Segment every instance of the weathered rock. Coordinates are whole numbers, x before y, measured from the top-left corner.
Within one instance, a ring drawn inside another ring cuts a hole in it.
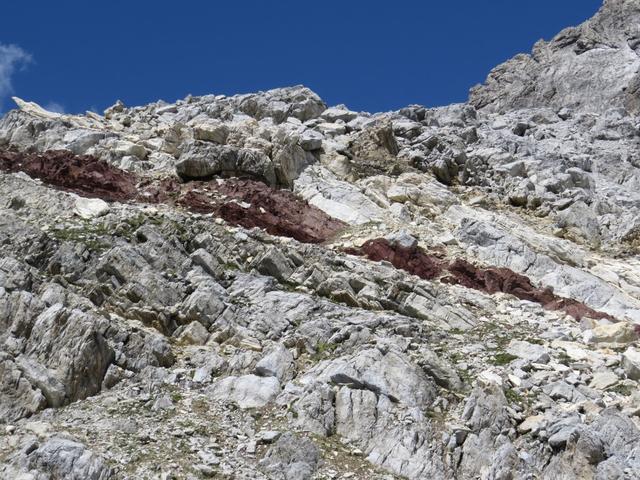
[[[218,122],[208,122],[199,124],[194,127],[194,138],[197,140],[208,141],[220,144],[225,144],[229,133],[228,127],[222,123]]]
[[[638,66],[638,56],[628,45],[630,32],[640,16],[640,11],[634,1],[606,1],[595,17],[578,27],[570,27],[561,32],[549,42],[539,41],[534,47],[532,55],[519,55],[490,72],[486,85],[473,88],[470,97],[471,104],[476,107],[502,112],[517,108],[547,106],[559,109],[563,107],[598,110],[622,106],[628,101],[625,92],[632,83]],[[597,92],[585,95],[586,91]]]
[[[0,421],[7,423],[24,417],[28,417],[47,406],[47,400],[40,389],[33,385],[31,381],[24,376],[20,369],[12,359],[0,356],[0,400]]]
[[[282,282],[287,281],[293,272],[293,265],[291,261],[285,257],[281,251],[275,248],[269,248],[257,261],[257,269],[262,273],[274,277]]]
[[[635,380],[640,380],[640,352],[634,348],[630,347],[623,353],[622,358],[622,365],[628,378]]]
[[[20,466],[14,472],[14,478],[59,478],[97,480],[107,480],[116,478],[115,474],[112,469],[107,466],[103,459],[93,453],[80,443],[61,437],[51,437],[40,445],[27,446],[25,450],[16,462]],[[23,476],[18,476],[18,472],[23,470]]]
[[[230,401],[237,403],[239,407],[244,409],[251,408],[260,408],[265,406],[274,399],[280,392],[280,382],[274,377],[260,377],[253,375],[246,375],[239,377],[227,377],[215,383],[209,390],[212,397],[217,400]]]
[[[528,417],[518,426],[518,430],[520,433],[537,432],[541,428],[544,423],[544,416],[540,415],[535,415]]]
[[[614,373],[609,371],[599,372],[595,373],[589,385],[592,389],[593,388],[600,390],[604,390],[615,385],[619,380],[618,376]]]
[[[344,223],[328,215],[320,209],[309,204],[288,191],[271,189],[264,184],[248,181],[241,181],[233,183],[227,182],[220,187],[220,192],[249,204],[248,208],[236,202],[227,202],[217,210],[226,221],[235,224],[241,225],[246,228],[251,228],[255,226],[263,228],[273,235],[280,235],[294,238],[299,241],[310,243],[319,243],[331,239],[345,227]]]
[[[96,196],[105,200],[127,201],[135,196],[135,180],[125,172],[111,166],[105,162],[89,156],[76,156],[68,152],[60,151],[50,151],[42,155],[32,154],[28,155],[9,152],[0,152],[0,170],[9,172],[22,171],[33,177],[41,179],[54,186],[86,196]]]
[[[402,354],[393,350],[383,353],[378,349],[369,349],[352,356],[321,363],[317,368],[317,378],[336,385],[345,386],[357,390],[368,390],[378,395],[384,395],[392,402],[400,402],[409,406],[427,406],[433,401],[435,393],[433,384],[426,374],[413,364]],[[311,380],[308,373],[305,378]]]
[[[270,352],[257,363],[255,369],[255,373],[260,376],[269,377],[275,377],[283,384],[292,379],[294,375],[294,358],[290,351],[280,344],[275,349]]]
[[[550,359],[548,352],[548,349],[540,345],[533,344],[525,341],[512,340],[506,350],[510,354],[517,356],[515,357],[521,358],[534,363],[548,363]]]
[[[437,384],[450,390],[458,391],[464,388],[463,382],[454,368],[443,359],[438,357],[434,352],[422,350],[421,353],[421,365],[425,372],[432,377]]]
[[[195,142],[185,147],[176,166],[176,173],[185,180],[207,178],[217,174],[228,176],[234,176],[256,178],[264,181],[270,185],[276,185],[276,175],[273,163],[265,154],[257,150],[245,149],[237,149],[232,147],[203,144]]]
[[[304,168],[311,164],[315,161],[315,157],[306,151],[303,146],[300,146],[293,143],[288,143],[275,155],[273,162],[278,183],[286,187],[292,187],[294,183]],[[305,144],[308,147],[313,145]]]
[[[260,462],[260,467],[273,478],[288,480],[306,480],[311,478],[315,471],[320,460],[320,453],[318,447],[310,440],[306,438],[302,438],[292,433],[286,433],[279,438],[272,447],[270,447],[265,456]]]
[[[192,345],[204,345],[207,341],[209,337],[209,333],[205,327],[201,323],[197,321],[193,321],[182,329],[177,336],[177,340],[183,344]]]
[[[597,326],[591,331],[585,333],[586,339],[589,343],[600,344],[604,344],[616,346],[620,346],[628,344],[638,339],[638,333],[634,327],[626,322],[620,322],[611,324]]]
[[[299,144],[304,150],[309,151],[313,151],[322,148],[322,144],[323,138],[322,134],[314,130],[306,129],[300,134]]]
[[[109,207],[107,203],[100,199],[92,199],[79,197],[76,201],[74,211],[78,216],[86,220],[101,216],[105,214],[109,211]]]

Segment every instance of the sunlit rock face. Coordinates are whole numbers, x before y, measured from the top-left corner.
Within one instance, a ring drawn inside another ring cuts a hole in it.
[[[484,84],[472,89],[469,102],[436,109],[416,105],[376,115],[327,104],[302,85],[234,97],[209,95],[130,108],[119,101],[102,114],[65,115],[22,100],[0,122],[0,479],[274,478],[437,479],[639,478],[640,280],[639,6],[637,1],[609,0],[594,17],[494,69]]]

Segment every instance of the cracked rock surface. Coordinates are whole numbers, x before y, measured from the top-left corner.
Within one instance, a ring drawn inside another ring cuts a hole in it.
[[[493,69],[484,85],[473,88],[468,103],[435,108],[412,105],[395,112],[372,114],[326,105],[313,91],[299,86],[237,96],[208,95],[132,108],[117,102],[102,114],[61,115],[16,98],[17,108],[0,119],[0,478],[28,480],[89,479],[511,479],[557,478],[630,479],[640,478],[640,141],[640,6],[636,0],[607,0],[594,18]]]

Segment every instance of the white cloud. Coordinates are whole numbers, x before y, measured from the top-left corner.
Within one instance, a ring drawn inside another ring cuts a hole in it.
[[[32,61],[32,56],[17,45],[10,44],[6,45],[0,43],[0,107],[5,97],[13,92],[12,78],[15,72],[19,70]]]
[[[63,105],[57,102],[53,101],[51,101],[44,106],[45,110],[52,112],[59,113],[65,113],[65,109]]]

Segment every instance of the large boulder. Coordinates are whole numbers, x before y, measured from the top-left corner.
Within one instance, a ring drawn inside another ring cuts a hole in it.
[[[306,480],[311,479],[317,467],[320,460],[320,450],[312,440],[290,433],[284,433],[267,452],[265,456],[260,462],[260,466],[269,476],[269,478],[285,480]]]
[[[262,408],[272,401],[280,392],[280,384],[276,377],[259,377],[255,375],[245,375],[238,377],[232,376],[224,378],[215,383],[209,390],[212,397],[217,400],[236,403],[241,409],[258,408]]]
[[[99,321],[95,316],[76,310],[69,310],[56,303],[36,318],[29,336],[26,340],[24,355],[20,357],[18,364],[26,378],[41,389],[51,406],[56,406],[88,397],[100,392],[101,384],[107,369],[114,359],[114,352],[100,332]],[[60,392],[58,385],[63,388]]]
[[[264,92],[237,97],[240,111],[257,119],[270,118],[276,123],[280,123],[292,117],[304,122],[317,117],[327,108],[319,96],[306,87],[298,86],[275,89]]]
[[[238,149],[233,147],[217,145],[206,142],[192,142],[185,145],[179,161],[176,165],[176,173],[185,180],[200,179],[205,179],[214,175],[245,177],[260,179],[272,186],[276,184],[276,175],[273,163],[265,153],[254,149]]]
[[[435,398],[436,392],[434,382],[418,367],[414,364],[402,353],[394,349],[387,349],[370,348],[352,355],[321,363],[304,377],[303,382],[309,382],[316,379],[340,386],[345,386],[357,390],[368,390],[378,395],[383,395],[393,402],[398,402],[411,407],[427,408]]]
[[[260,376],[269,377],[276,377],[280,382],[284,383],[292,379],[295,373],[294,357],[290,351],[282,345],[278,345],[266,355],[256,364],[255,373]]]
[[[628,378],[635,380],[640,380],[640,351],[634,348],[630,347],[623,353],[622,358],[622,365]]]
[[[96,455],[79,442],[60,436],[53,436],[40,445],[31,442],[22,448],[12,462],[0,467],[0,477],[4,478],[48,480],[60,479],[79,480],[109,480],[117,478],[115,473],[100,456]]]

